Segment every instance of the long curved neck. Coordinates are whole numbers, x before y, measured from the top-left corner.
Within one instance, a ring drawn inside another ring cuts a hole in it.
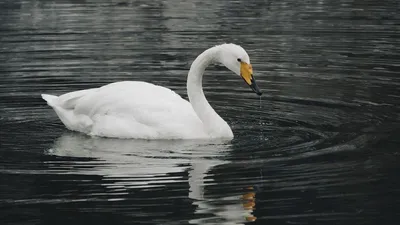
[[[208,132],[213,133],[220,132],[227,129],[231,132],[230,128],[227,124],[215,111],[207,101],[203,91],[202,84],[202,79],[206,68],[209,64],[213,62],[218,61],[218,47],[214,47],[205,51],[198,56],[192,64],[190,70],[188,74],[187,85],[187,89],[189,100],[194,110],[203,123],[205,127]]]

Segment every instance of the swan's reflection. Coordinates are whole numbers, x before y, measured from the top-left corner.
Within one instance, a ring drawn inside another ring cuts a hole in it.
[[[73,161],[61,162],[54,161],[48,162],[49,169],[53,169],[60,173],[69,173],[91,175],[101,175],[105,179],[113,182],[104,182],[107,187],[119,189],[140,188],[146,188],[158,186],[173,182],[181,182],[185,178],[170,174],[189,170],[189,198],[193,200],[193,204],[197,205],[196,214],[206,213],[211,214],[232,224],[242,224],[247,221],[254,221],[255,217],[251,214],[254,208],[254,192],[250,190],[245,191],[242,196],[231,196],[229,200],[213,196],[212,199],[204,195],[205,181],[210,182],[212,176],[206,176],[214,166],[230,163],[225,159],[231,148],[230,141],[222,140],[143,140],[96,138],[88,137],[80,134],[68,133],[58,138],[53,147],[47,151],[48,154],[64,157],[74,157]],[[191,224],[206,224],[214,218],[190,220]],[[218,201],[228,202],[218,206],[211,203]],[[89,158],[94,160],[86,160]]]

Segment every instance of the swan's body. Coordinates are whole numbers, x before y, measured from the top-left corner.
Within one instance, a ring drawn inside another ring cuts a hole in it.
[[[67,93],[58,97],[44,94],[42,96],[55,111],[63,123],[68,129],[85,133],[90,135],[97,136],[120,138],[157,139],[187,139],[210,138],[233,138],[233,134],[228,124],[214,111],[205,98],[202,88],[202,76],[206,67],[211,63],[216,61],[222,63],[234,72],[241,74],[242,66],[237,67],[232,61],[232,56],[243,64],[250,65],[249,58],[246,52],[239,46],[231,44],[225,44],[208,49],[196,58],[191,67],[188,77],[187,86],[190,102],[186,101],[170,89],[144,82],[132,81],[126,81],[113,83],[97,88]],[[246,76],[242,76],[246,81]]]
[[[68,129],[81,132],[92,135],[99,136],[125,138],[138,138],[151,139],[155,137],[161,137],[165,139],[173,139],[180,138],[184,139],[199,138],[206,138],[207,136],[203,129],[198,129],[202,127],[201,121],[193,110],[191,104],[169,89],[144,82],[126,81],[109,84],[99,88],[68,93],[52,99],[44,95],[43,97],[54,109],[62,121]]]

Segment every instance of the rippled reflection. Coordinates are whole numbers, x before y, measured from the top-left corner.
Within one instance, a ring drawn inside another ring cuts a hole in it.
[[[213,214],[214,216],[203,219],[195,219],[188,222],[192,224],[212,224],[214,220],[222,219],[220,224],[241,224],[246,221],[253,221],[257,220],[252,214],[255,204],[255,193],[251,187],[241,195],[235,195],[227,197],[209,196],[204,195],[205,183],[215,183],[209,173],[213,167],[229,163],[226,159],[227,155],[231,150],[231,145],[229,141],[215,140],[186,140],[182,141],[166,140],[154,141],[99,138],[93,138],[79,134],[72,134],[68,133],[57,139],[53,147],[47,150],[45,154],[63,157],[68,157],[75,160],[45,162],[48,167],[48,172],[59,174],[100,175],[107,188],[114,189],[119,194],[119,198],[112,198],[112,192],[109,200],[114,201],[125,200],[121,195],[125,189],[136,188],[149,189],[167,185],[173,183],[186,182],[185,178],[175,174],[188,171],[188,196],[196,207],[195,214]],[[80,161],[83,157],[91,160]]]
[[[128,188],[132,188],[143,185],[155,185],[156,176],[163,176],[170,173],[182,172],[190,168],[196,175],[199,169],[198,178],[202,178],[210,167],[228,162],[223,160],[224,154],[230,150],[230,144],[225,142],[216,140],[212,141],[186,140],[179,141],[167,140],[156,140],[152,141],[142,140],[118,139],[104,138],[93,138],[79,134],[71,134],[67,133],[56,140],[54,146],[45,152],[50,155],[80,158],[89,158],[94,160],[85,163],[82,168],[78,161],[75,168],[74,160],[69,164],[64,164],[65,162],[58,163],[52,160],[49,169],[55,169],[61,172],[83,174],[88,175],[92,174],[101,175],[110,179],[124,178],[124,187]],[[140,177],[149,179],[152,183],[148,183],[144,180],[139,182]],[[130,182],[129,177],[134,177]],[[169,180],[169,182],[174,182],[174,180]]]

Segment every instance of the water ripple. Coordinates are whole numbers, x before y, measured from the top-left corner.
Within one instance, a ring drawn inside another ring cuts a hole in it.
[[[62,1],[0,1],[0,178],[0,198],[1,222],[5,224],[47,223],[66,224],[86,222],[115,224],[138,223],[165,224],[243,224],[250,222],[285,224],[375,224],[379,223],[392,224],[397,217],[392,211],[399,203],[398,167],[400,79],[398,73],[400,66],[399,23],[398,2],[393,0],[383,2],[323,1],[254,1],[250,2],[232,1],[130,1],[108,2]],[[234,42],[242,45],[249,53],[258,84],[263,91],[262,98],[257,97],[242,80],[219,65],[209,67],[204,78],[204,91],[212,106],[231,126],[236,138],[229,142],[201,141],[154,141],[93,138],[67,131],[54,113],[40,97],[40,93],[61,94],[123,80],[141,80],[168,87],[186,98],[186,77],[191,63],[204,49],[223,42]]]

